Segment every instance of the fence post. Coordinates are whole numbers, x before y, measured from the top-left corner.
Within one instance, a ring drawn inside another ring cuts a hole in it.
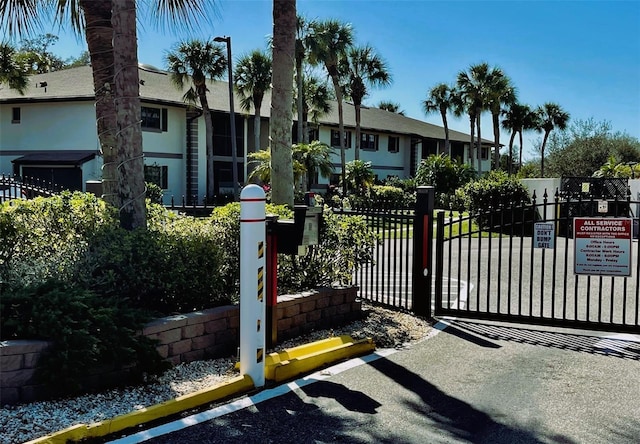
[[[422,186],[417,188],[417,196],[413,229],[413,256],[412,279],[412,307],[416,315],[427,317],[431,317],[432,281],[433,272],[432,267],[432,263],[433,231],[432,227],[434,206],[435,206],[435,188],[431,186]]]
[[[261,187],[251,183],[243,189],[240,196],[241,207],[240,212],[240,373],[251,377],[256,388],[265,385],[265,341],[266,317],[264,292],[265,274],[266,232],[265,193]]]

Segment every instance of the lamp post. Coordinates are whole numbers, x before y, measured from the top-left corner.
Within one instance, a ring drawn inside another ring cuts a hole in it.
[[[224,37],[215,37],[214,42],[225,42],[227,49],[228,74],[230,117],[231,146],[232,154],[232,174],[234,201],[239,197],[238,187],[237,150],[234,104],[233,81],[231,45],[231,39],[229,35]]]

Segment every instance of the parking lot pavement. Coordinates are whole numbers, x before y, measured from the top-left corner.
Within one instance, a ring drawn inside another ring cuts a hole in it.
[[[198,420],[183,418],[179,427],[173,424],[173,431],[153,437],[151,431],[144,432],[151,443],[237,443],[267,442],[328,443],[336,442],[445,443],[584,443],[630,444],[640,442],[640,336],[611,334],[454,320],[439,326],[441,330],[437,335],[399,352],[355,360],[279,387],[271,398],[265,391],[251,397],[239,399],[237,409],[219,405],[219,416]],[[120,442],[142,442],[132,436]]]

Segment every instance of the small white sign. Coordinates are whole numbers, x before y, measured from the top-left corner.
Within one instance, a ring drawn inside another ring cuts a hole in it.
[[[538,222],[534,224],[534,248],[552,249],[554,248],[555,232],[555,227],[554,223],[550,222]]]
[[[598,212],[601,213],[607,213],[608,211],[608,201],[604,200],[600,200],[599,202],[598,200]]]

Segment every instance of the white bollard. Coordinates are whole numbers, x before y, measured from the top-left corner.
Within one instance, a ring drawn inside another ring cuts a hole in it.
[[[240,373],[251,377],[256,387],[262,387],[265,383],[265,359],[266,299],[265,295],[266,279],[266,243],[265,239],[266,231],[266,214],[265,205],[266,199],[264,190],[259,186],[252,184],[245,187],[240,194],[241,209],[240,214]]]

